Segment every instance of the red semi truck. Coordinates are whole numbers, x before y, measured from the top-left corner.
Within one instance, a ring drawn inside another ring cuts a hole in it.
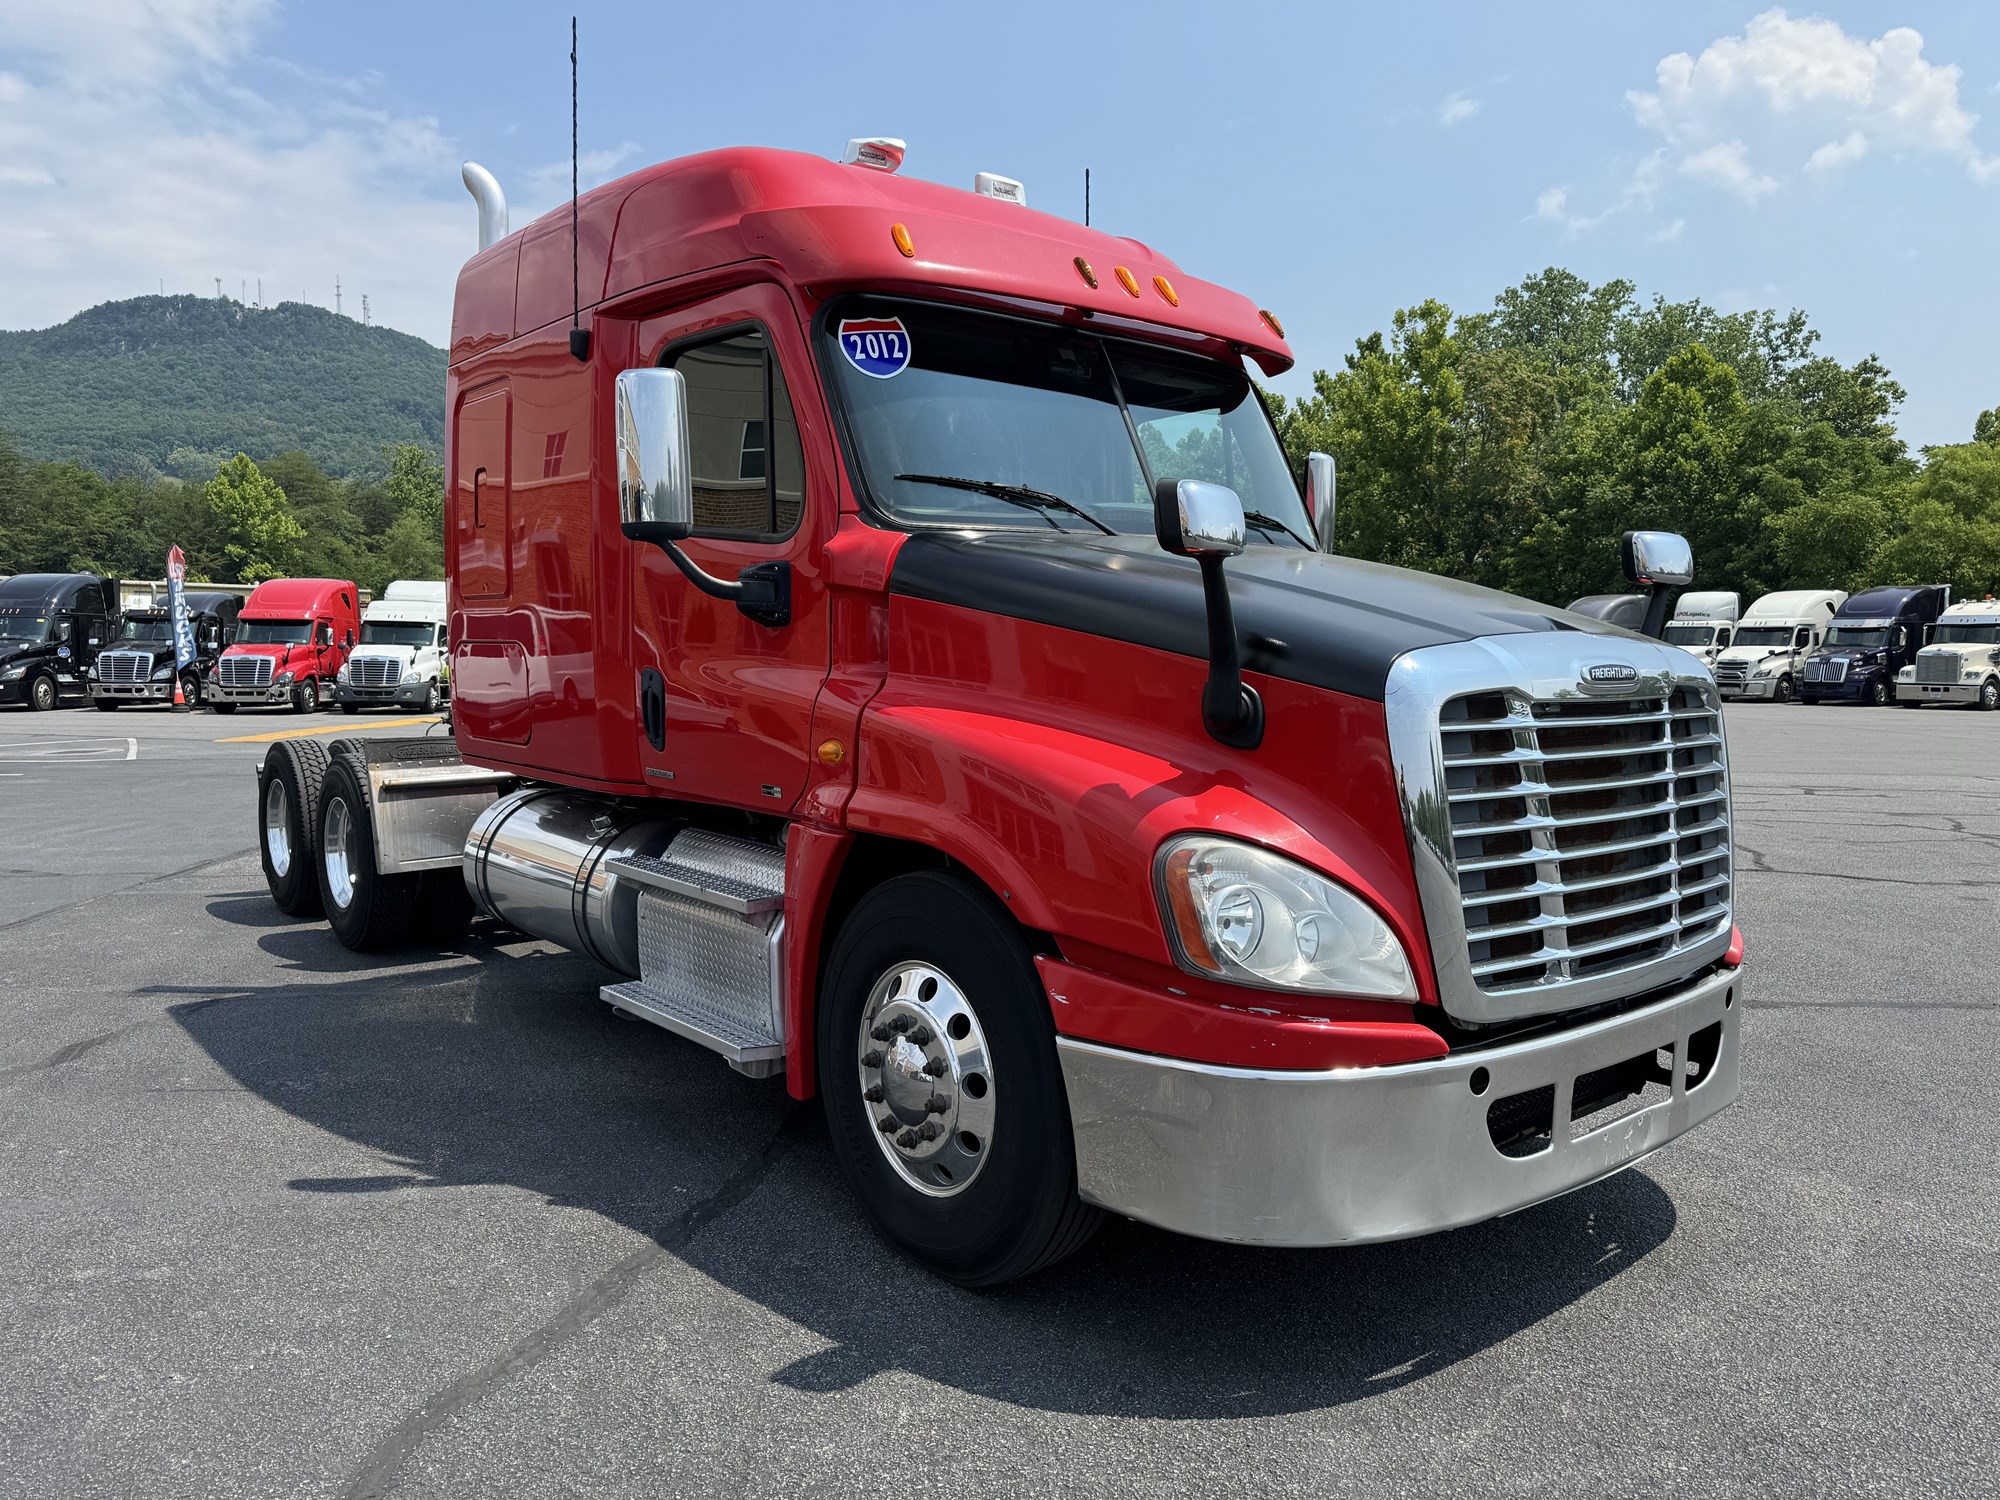
[[[209,670],[203,695],[215,713],[234,713],[239,706],[267,707],[286,706],[299,713],[317,712],[354,644],[359,627],[358,590],[352,581],[321,579],[271,579],[256,586],[244,602],[238,619],[236,639]]]
[[[1245,368],[1276,374],[1293,361],[1277,318],[1137,243],[1027,209],[1017,183],[967,192],[895,176],[900,143],[857,142],[842,163],[774,150],[726,150],[654,166],[582,196],[573,225],[567,208],[508,236],[496,183],[469,165],[484,244],[459,275],[450,361],[447,543],[456,739],[274,744],[259,776],[259,839],[273,897],[365,951],[464,926],[472,910],[594,958],[616,974],[601,997],[823,1104],[834,1148],[860,1199],[893,1242],[947,1278],[978,1285],[1022,1275],[1075,1249],[1105,1211],[1215,1240],[1316,1246],[1409,1237],[1506,1213],[1621,1170],[1735,1099],[1742,992],[1723,722],[1710,674],[1685,652],[1554,609],[1452,581],[1331,556],[1332,461],[1313,457],[1302,495]],[[1634,551],[1643,582],[1686,582],[1685,543],[1651,534]]]

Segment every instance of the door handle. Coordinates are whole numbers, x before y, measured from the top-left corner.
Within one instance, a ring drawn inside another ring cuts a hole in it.
[[[481,487],[483,478],[487,471],[484,466],[476,467],[473,479],[473,521],[475,529],[483,529],[483,520],[481,514]]]

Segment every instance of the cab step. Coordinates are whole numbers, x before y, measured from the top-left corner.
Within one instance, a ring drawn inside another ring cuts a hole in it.
[[[619,1011],[642,1018],[719,1053],[737,1071],[759,1078],[782,1071],[786,1048],[781,978],[785,860],[780,847],[689,828],[676,836],[661,858],[635,855],[608,860],[606,867],[637,886],[637,916],[641,978],[601,988],[601,997]]]

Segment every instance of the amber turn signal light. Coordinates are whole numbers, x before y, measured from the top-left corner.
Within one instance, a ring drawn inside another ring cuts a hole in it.
[[[1141,295],[1139,286],[1136,278],[1130,270],[1123,266],[1116,266],[1115,271],[1118,280],[1125,290],[1132,296],[1136,298]]]
[[[1152,279],[1155,288],[1161,297],[1173,306],[1179,306],[1179,299],[1171,283],[1163,275],[1155,275]]]
[[[902,255],[912,259],[915,253],[912,238],[906,226],[900,222],[891,225],[891,238]]]
[[[1285,331],[1280,321],[1274,314],[1267,310],[1260,309],[1259,316],[1281,339],[1285,337]]]
[[[1099,286],[1099,282],[1091,266],[1081,255],[1074,258],[1073,263],[1082,280],[1091,288],[1095,289]]]

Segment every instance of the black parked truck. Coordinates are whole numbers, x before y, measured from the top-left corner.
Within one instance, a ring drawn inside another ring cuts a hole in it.
[[[112,711],[128,703],[163,705],[172,704],[176,655],[172,613],[166,605],[127,609],[118,628],[86,673],[91,698],[97,710]],[[189,707],[199,706],[206,673],[227,645],[234,641],[242,598],[233,592],[189,589],[184,595],[194,636],[195,660],[180,670],[183,698]]]
[[[80,705],[89,697],[86,673],[116,621],[117,583],[90,573],[61,574],[31,573],[0,580],[0,703],[44,711],[69,703]]]
[[[1940,615],[1949,604],[1950,586],[1937,584],[1916,586],[1892,585],[1865,589],[1849,595],[1830,620],[1821,646],[1807,658],[1800,675],[1798,701],[1807,704],[1841,700],[1882,706],[1895,700],[1897,672],[1915,661],[1918,652],[1928,644]]]

